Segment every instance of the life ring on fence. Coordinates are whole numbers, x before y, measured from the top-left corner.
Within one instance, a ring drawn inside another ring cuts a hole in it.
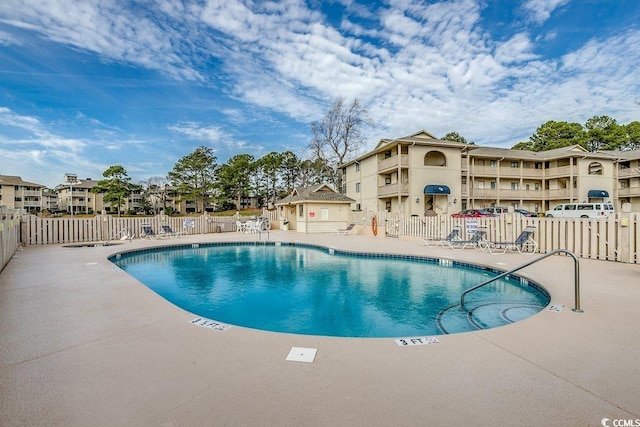
[[[371,221],[372,229],[374,236],[377,236],[378,230],[377,217],[373,216]]]

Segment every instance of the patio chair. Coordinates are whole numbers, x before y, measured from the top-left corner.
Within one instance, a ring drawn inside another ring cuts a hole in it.
[[[461,230],[461,226],[454,226],[451,231],[446,237],[442,238],[438,238],[426,237],[423,241],[426,246],[431,247],[443,246],[444,247],[448,245],[451,241],[458,240],[462,240],[459,236]]]
[[[162,225],[161,226],[161,231],[158,233],[158,237],[167,237],[176,238],[179,236],[183,234],[183,232],[174,232],[170,226],[166,224]]]
[[[157,239],[158,236],[153,229],[150,224],[144,224],[140,226],[142,230],[139,236],[143,239],[149,239],[153,240]]]
[[[238,220],[236,222],[236,228],[237,228],[236,232],[239,233],[245,233],[246,231],[246,224]]]
[[[478,229],[473,233],[469,239],[465,240],[452,240],[446,243],[452,249],[457,250],[461,250],[467,247],[472,247],[483,250],[487,248],[486,230],[482,229]]]
[[[340,228],[335,230],[336,234],[340,234],[344,235],[351,234],[354,230],[356,223],[351,223],[345,228]]]
[[[521,254],[525,252],[531,254],[536,253],[538,244],[532,237],[533,233],[536,229],[536,225],[527,225],[514,242],[486,242],[491,254],[504,254],[508,250],[515,250]],[[528,250],[532,248],[530,252]]]
[[[259,231],[258,228],[258,221],[254,220],[248,220],[245,224],[244,228],[244,232],[247,233],[256,233]]]

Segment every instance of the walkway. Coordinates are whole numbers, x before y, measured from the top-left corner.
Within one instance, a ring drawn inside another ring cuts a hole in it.
[[[640,420],[640,266],[581,259],[583,314],[573,312],[573,263],[569,257],[557,255],[522,271],[549,289],[553,304],[567,305],[561,312],[544,311],[524,321],[496,329],[438,337],[440,344],[400,348],[393,339],[349,339],[273,333],[234,327],[223,332],[190,324],[196,316],[173,306],[107,261],[107,255],[126,249],[176,243],[257,238],[229,233],[183,237],[177,240],[135,241],[116,246],[98,248],[28,247],[18,253],[0,275],[0,426],[193,426],[224,425],[323,426],[503,425],[542,426],[600,426],[602,418]],[[306,235],[274,230],[270,240],[290,240],[352,250],[454,257],[507,269],[532,259],[525,255],[494,256],[470,249],[462,251],[424,247],[419,241],[366,236]],[[284,361],[292,346],[318,348],[314,363]]]

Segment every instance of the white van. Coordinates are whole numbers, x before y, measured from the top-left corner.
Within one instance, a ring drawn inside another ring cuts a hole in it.
[[[551,218],[555,217],[558,218],[602,218],[614,213],[614,207],[612,203],[606,202],[601,203],[573,203],[559,204],[552,209],[546,211],[545,216]]]

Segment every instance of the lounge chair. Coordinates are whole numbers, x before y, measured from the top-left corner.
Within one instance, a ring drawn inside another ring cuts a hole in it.
[[[143,239],[149,239],[153,240],[157,239],[158,236],[150,225],[146,224],[140,225],[142,230],[139,236]]]
[[[174,232],[170,226],[165,224],[166,225],[161,225],[161,230],[158,234],[158,237],[168,237],[175,238],[183,234],[182,232]]]
[[[351,223],[345,228],[340,228],[335,230],[336,234],[340,234],[344,235],[351,234],[354,230],[356,223]]]
[[[486,231],[487,230],[479,229],[472,233],[472,235],[469,239],[465,240],[453,240],[446,243],[452,249],[462,250],[468,247],[472,247],[483,250],[487,248]]]
[[[441,246],[446,247],[451,241],[456,240],[462,240],[459,236],[461,230],[461,226],[454,226],[451,231],[446,237],[442,238],[434,238],[426,237],[423,241],[426,246],[433,247]]]
[[[521,254],[526,251],[527,253],[534,254],[537,250],[537,242],[532,237],[536,227],[533,225],[527,225],[514,242],[486,242],[488,246],[490,253],[495,254],[504,254],[508,249],[516,250]],[[530,252],[527,251],[532,248]]]

